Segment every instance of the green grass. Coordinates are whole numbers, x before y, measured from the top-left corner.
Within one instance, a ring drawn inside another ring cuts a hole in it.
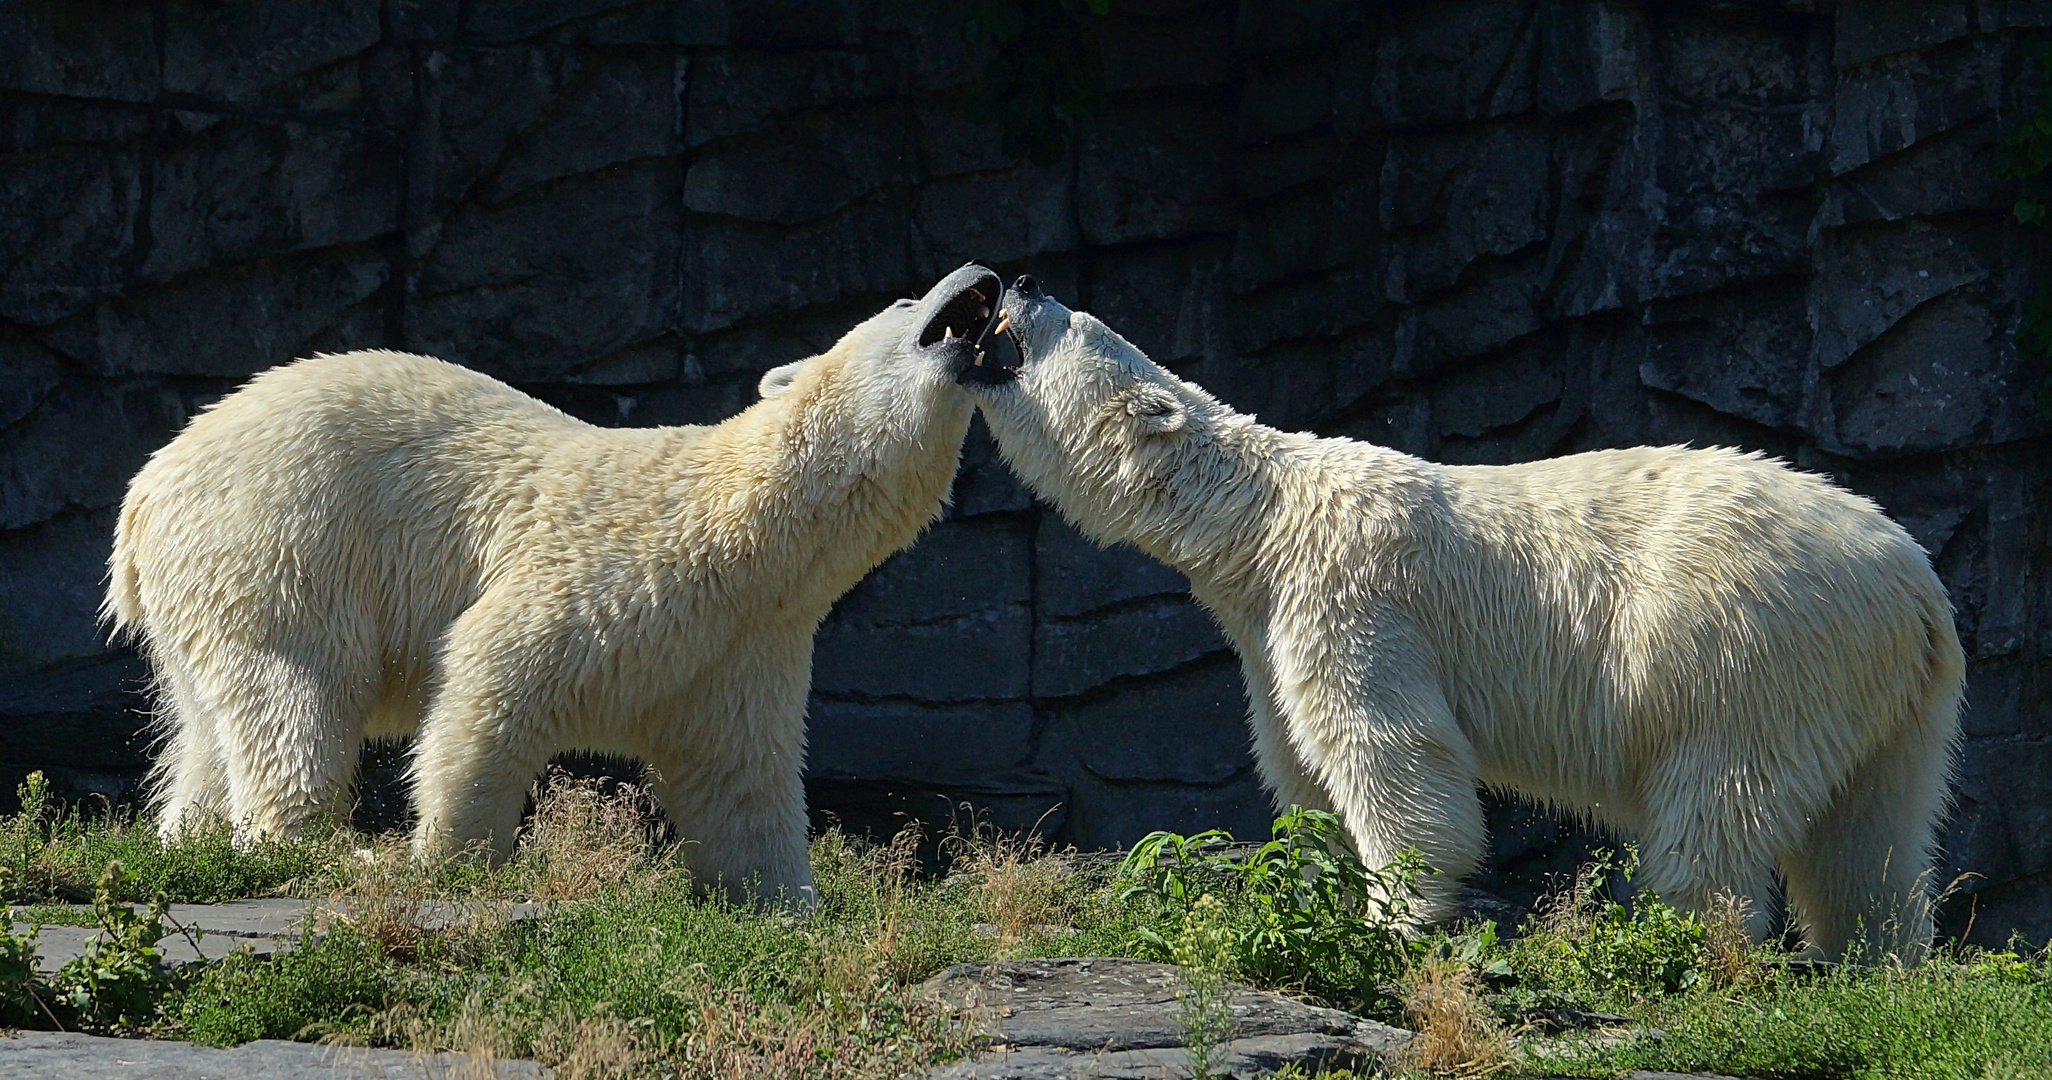
[[[218,828],[163,845],[146,822],[61,815],[46,803],[0,823],[0,884],[21,904],[72,902],[103,881],[112,900],[208,901],[282,893],[360,897],[350,917],[274,960],[241,955],[148,985],[146,1018],[87,1002],[72,983],[0,973],[9,1018],[228,1045],[265,1037],[534,1057],[574,1077],[896,1077],[964,1052],[971,1033],[916,995],[919,983],[952,963],[1031,955],[1160,955],[1164,942],[1186,941],[1195,897],[1207,893],[1213,958],[1231,975],[1425,1030],[1438,1051],[1399,1064],[1411,1073],[1614,1076],[1639,1068],[1782,1078],[1953,1078],[1971,1080],[2052,1077],[2052,963],[2043,952],[1943,948],[1921,967],[1811,967],[1733,937],[1734,920],[1683,915],[1646,896],[1627,906],[1605,898],[1594,868],[1516,934],[1469,926],[1406,941],[1363,927],[1364,943],[1345,942],[1348,883],[1401,880],[1333,863],[1313,875],[1317,821],[1283,831],[1265,872],[1214,843],[1176,879],[1118,877],[1105,860],[1078,859],[990,836],[953,838],[947,875],[921,875],[911,837],[881,848],[829,832],[811,849],[819,904],[813,912],[735,905],[695,893],[676,850],[646,843],[642,805],[559,784],[520,853],[496,869],[471,859],[418,867],[397,840],[328,830],[298,843],[239,847]],[[514,923],[490,913],[451,928],[414,923],[410,901],[423,897],[548,900],[542,917]],[[1276,897],[1286,879],[1324,890],[1296,909]],[[107,1001],[119,996],[123,957],[108,956]],[[29,908],[28,916],[77,922],[78,908]]]

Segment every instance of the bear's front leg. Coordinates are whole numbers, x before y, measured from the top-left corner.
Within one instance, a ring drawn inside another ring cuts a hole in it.
[[[1359,856],[1370,868],[1386,865],[1407,847],[1417,850],[1433,873],[1417,882],[1421,900],[1413,924],[1423,926],[1452,915],[1461,879],[1476,869],[1486,848],[1486,828],[1477,788],[1479,764],[1475,750],[1457,722],[1434,675],[1435,668],[1415,626],[1402,613],[1379,613],[1364,617],[1278,618],[1269,631],[1277,696],[1291,746],[1322,789],[1353,840]]]
[[[534,605],[480,601],[452,625],[438,660],[441,682],[423,718],[408,774],[418,818],[413,841],[416,856],[430,859],[472,842],[486,841],[494,860],[512,853],[525,800],[535,778],[555,751],[560,697],[568,688],[561,665],[569,651],[562,635],[532,624]]]
[[[809,862],[803,771],[805,743],[804,717],[811,659],[810,626],[780,632],[768,630],[734,643],[706,669],[689,702],[655,741],[649,755],[657,773],[655,793],[685,845],[685,859],[700,888],[720,888],[735,901],[758,900],[812,907],[816,902]]]

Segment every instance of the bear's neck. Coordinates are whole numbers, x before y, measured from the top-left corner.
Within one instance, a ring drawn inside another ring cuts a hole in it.
[[[1260,546],[1256,538],[1265,534],[1277,496],[1278,449],[1294,437],[1235,414],[1208,424],[1201,436],[1192,435],[1195,451],[1180,461],[1176,469],[1142,493],[1109,494],[1103,501],[1110,534],[1099,539],[1129,542],[1156,559],[1176,568],[1196,585],[1215,591],[1254,579]]]
[[[809,394],[801,402],[763,402],[730,422],[735,429],[712,456],[705,474],[706,495],[678,507],[686,561],[717,569],[722,576],[768,585],[793,616],[816,619],[876,564],[909,544],[944,508],[973,406],[964,402],[936,401],[922,424],[913,426],[852,424],[829,395]]]

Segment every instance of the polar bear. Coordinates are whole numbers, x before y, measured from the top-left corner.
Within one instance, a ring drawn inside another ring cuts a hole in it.
[[[946,503],[973,405],[953,376],[976,358],[1001,282],[974,264],[857,326],[825,353],[768,372],[757,403],[718,426],[621,429],[591,427],[491,378],[436,359],[379,350],[318,357],[269,370],[195,419],[134,477],[118,518],[105,614],[139,641],[155,669],[164,735],[155,791],[163,829],[175,832],[191,812],[223,813],[248,835],[287,835],[344,794],[365,738],[419,733],[409,771],[421,853],[486,837],[499,853],[511,846],[529,784],[553,753],[570,748],[635,755],[655,766],[656,794],[681,836],[697,879],[810,896],[801,772],[813,632],[833,602],[882,559],[910,544]]]
[[[1427,917],[1447,914],[1450,893],[1486,851],[1478,785],[1513,790],[1635,834],[1642,844],[1642,882],[1681,907],[1699,911],[1719,892],[1753,900],[1751,933],[1761,936],[1774,869],[1813,950],[1833,957],[1866,946],[1914,959],[1931,939],[1928,876],[1957,734],[1963,660],[1946,594],[1919,545],[1867,500],[1756,454],[1676,448],[1614,449],[1504,467],[1448,467],[1366,443],[1269,429],[1161,368],[1098,320],[1063,307],[1023,277],[1005,294],[997,351],[962,374],[1010,467],[1099,542],[1128,542],[1181,570],[1243,659],[1258,769],[1277,801],[1334,810],[1371,863],[1414,846],[1442,875],[1426,882]]]

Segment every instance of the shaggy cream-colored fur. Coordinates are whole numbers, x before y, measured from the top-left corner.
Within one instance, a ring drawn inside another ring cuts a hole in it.
[[[508,850],[531,782],[552,754],[571,748],[636,755],[656,767],[656,795],[683,837],[699,880],[809,896],[801,770],[813,631],[834,600],[936,517],[947,496],[973,406],[951,377],[970,345],[938,324],[974,338],[972,288],[994,300],[998,281],[973,265],[856,327],[828,352],[764,376],[761,401],[719,426],[613,430],[590,426],[488,377],[439,360],[379,350],[318,357],[269,370],[194,420],[133,479],[118,521],[106,614],[140,640],[156,672],[164,733],[156,793],[167,833],[196,812],[223,814],[249,834],[287,835],[345,793],[365,738],[419,733],[410,772],[421,851],[483,837]]]
[[[1833,957],[1860,943],[1915,958],[1931,938],[1928,874],[1956,736],[1963,661],[1944,590],[1919,546],[1866,499],[1757,455],[1670,447],[1603,451],[1504,467],[1446,467],[1372,444],[1272,430],[1159,367],[1096,319],[1051,301],[1023,278],[1004,304],[1023,361],[970,387],[1012,469],[1100,542],[1128,542],[1183,571],[1243,658],[1258,768],[1278,801],[1336,810],[1370,863],[1414,845],[1442,875],[1426,884],[1431,914],[1443,914],[1457,883],[1486,853],[1478,784],[1517,792],[1636,834],[1644,859],[1641,881],[1672,902],[1700,912],[1718,892],[1749,898],[1763,912],[1777,867],[1810,944]]]

